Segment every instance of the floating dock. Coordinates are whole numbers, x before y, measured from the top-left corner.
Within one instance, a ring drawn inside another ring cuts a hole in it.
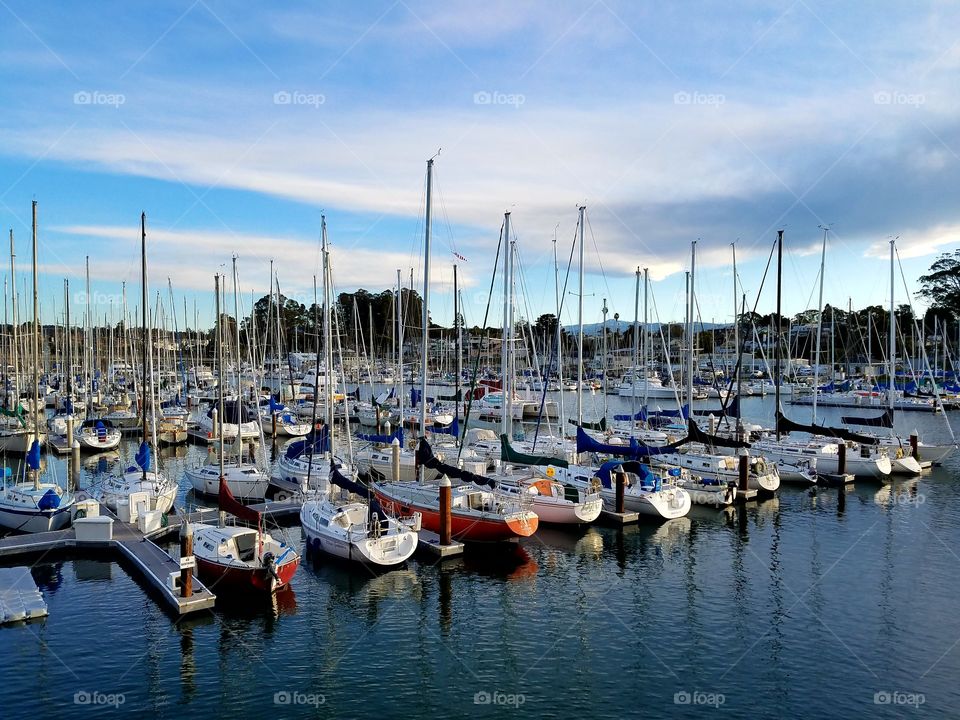
[[[465,548],[464,544],[453,540],[447,545],[441,545],[439,535],[431,531],[421,529],[418,533],[418,550],[427,552],[441,559],[456,557],[461,556],[464,552]]]
[[[148,583],[159,595],[167,609],[179,616],[214,607],[216,596],[197,579],[194,580],[192,597],[181,597],[179,585],[181,567],[180,558],[174,558],[149,539],[134,525],[119,522],[115,517],[107,516],[79,519],[73,528],[51,532],[11,536],[0,539],[0,560],[10,560],[26,556],[41,555],[56,551],[81,551],[85,549],[95,549],[113,551],[134,569],[134,576]],[[106,535],[110,539],[85,539],[87,525],[110,525]],[[78,527],[82,535],[78,539]]]
[[[47,606],[39,589],[31,574],[30,569],[25,567],[0,568],[0,624],[23,621],[46,616],[48,612]]]
[[[635,512],[626,512],[620,513],[604,509],[601,510],[600,521],[606,524],[614,526],[622,526],[639,522],[639,513]]]

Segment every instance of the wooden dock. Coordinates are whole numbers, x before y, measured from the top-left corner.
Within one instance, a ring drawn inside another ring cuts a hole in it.
[[[136,526],[120,522],[103,508],[104,517],[110,517],[113,521],[112,539],[108,541],[78,541],[75,528],[43,533],[10,536],[0,539],[0,559],[5,561],[60,551],[106,550],[116,554],[134,569],[133,576],[144,581],[158,594],[166,608],[174,614],[180,616],[210,608],[215,604],[216,596],[197,579],[194,580],[192,597],[181,598],[179,588],[180,560],[171,556],[140,532]]]
[[[72,449],[72,438],[68,438],[55,435],[52,433],[48,433],[46,447],[59,455],[69,454]]]

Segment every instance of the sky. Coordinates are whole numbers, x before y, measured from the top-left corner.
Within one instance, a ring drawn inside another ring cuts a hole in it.
[[[0,226],[15,232],[18,288],[29,282],[31,200],[38,200],[41,313],[47,322],[63,314],[63,278],[69,278],[74,318],[84,311],[85,258],[89,256],[92,312],[99,318],[119,317],[123,285],[132,308],[140,294],[139,215],[147,212],[150,293],[168,305],[171,286],[180,323],[207,325],[213,317],[213,276],[237,263],[241,310],[267,291],[272,259],[282,292],[309,305],[320,266],[320,221],[325,214],[336,290],[390,288],[399,270],[422,290],[426,161],[434,156],[430,310],[435,322],[451,322],[453,262],[458,262],[467,323],[482,323],[505,211],[516,243],[518,314],[533,318],[556,309],[554,248],[564,277],[576,234],[578,207],[585,204],[583,322],[601,321],[603,300],[626,323],[634,317],[636,268],[650,269],[651,318],[682,319],[691,242],[698,241],[695,285],[701,319],[726,323],[735,312],[731,248],[736,247],[740,290],[761,313],[774,310],[772,273],[756,298],[777,229],[785,230],[784,313],[817,307],[822,226],[828,227],[823,303],[859,307],[890,302],[889,240],[895,237],[908,290],[939,254],[959,246],[960,114],[955,78],[960,62],[960,7],[950,2],[671,2],[345,2],[264,4],[190,0],[134,5],[108,0],[94,4],[0,0]],[[563,322],[577,322],[577,250],[563,300]],[[489,311],[491,325],[503,318],[499,277]],[[894,296],[907,301],[898,266]]]

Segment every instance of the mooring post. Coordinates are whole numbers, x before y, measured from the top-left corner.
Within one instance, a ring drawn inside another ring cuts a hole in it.
[[[66,422],[66,438],[68,444],[71,448],[74,441],[74,419],[72,413],[67,415]]]
[[[739,481],[739,490],[745,493],[743,498],[746,498],[746,493],[749,489],[749,476],[750,456],[748,451],[746,448],[742,448],[739,455],[738,477]]]
[[[447,546],[451,544],[451,506],[452,486],[450,481],[446,476],[442,476],[439,483],[440,519],[440,545]]]
[[[846,474],[846,455],[847,447],[845,442],[840,442],[838,445],[838,472],[841,476]]]
[[[192,527],[189,522],[184,521],[181,525],[180,530],[180,554],[181,564],[180,583],[181,597],[188,598],[192,596],[193,560],[193,534]],[[187,558],[192,560],[188,563],[183,562]]]
[[[272,416],[272,436],[275,440],[277,436],[277,413],[273,411]]]
[[[392,478],[394,482],[400,482],[400,451],[401,453],[400,443],[398,438],[394,438],[391,443],[391,460]]]
[[[615,477],[616,489],[615,502],[616,512],[620,514],[625,514],[625,497],[626,473],[621,464],[615,469]]]
[[[913,458],[919,462],[920,458],[919,451],[919,442],[918,431],[914,430],[909,437],[909,441],[911,450],[911,454]]]

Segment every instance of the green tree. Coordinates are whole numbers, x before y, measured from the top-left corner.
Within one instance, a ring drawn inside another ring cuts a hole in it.
[[[929,301],[932,309],[941,310],[948,314],[952,318],[960,317],[960,248],[952,253],[945,253],[939,256],[930,267],[929,272],[919,278],[920,286],[919,295]]]

